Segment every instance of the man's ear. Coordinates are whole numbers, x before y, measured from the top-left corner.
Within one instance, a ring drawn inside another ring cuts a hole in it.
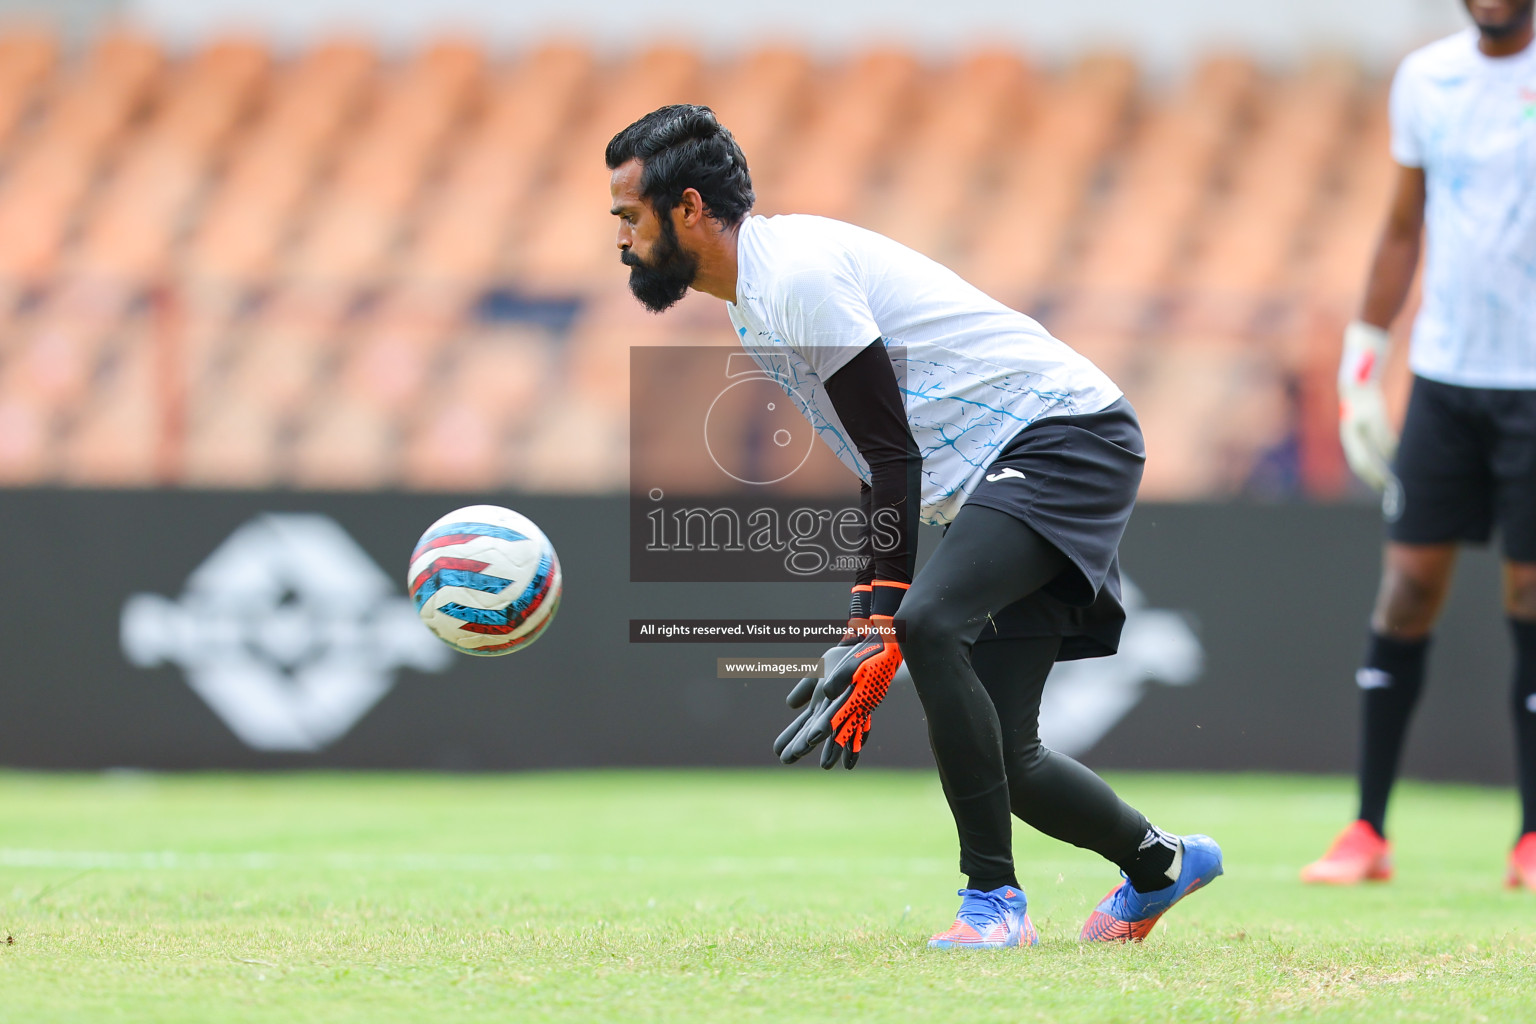
[[[704,203],[700,194],[696,189],[690,187],[684,190],[675,209],[679,217],[679,226],[691,228],[699,224],[702,219],[706,216]]]

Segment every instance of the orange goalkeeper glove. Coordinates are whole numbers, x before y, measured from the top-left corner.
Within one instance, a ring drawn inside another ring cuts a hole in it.
[[[903,661],[895,632],[893,614],[908,584],[877,580],[874,584],[874,610],[869,619],[869,631],[828,677],[824,691],[831,701],[802,731],[781,757],[789,764],[826,740],[821,760],[822,767],[829,769],[841,761],[849,769],[854,768],[871,728],[871,715],[885,697]]]
[[[821,675],[801,678],[788,694],[786,702],[790,708],[800,710],[799,714],[774,742],[773,753],[787,764],[796,762],[812,748],[802,742],[808,727],[833,703],[828,688],[837,667],[860,641],[867,628],[872,584],[855,584],[852,589],[847,630],[838,643],[824,654],[822,661],[823,671]]]
[[[895,637],[894,621],[890,616],[871,615],[869,636],[839,666],[829,690],[837,693],[847,683],[847,696],[836,703],[826,723],[830,743],[845,749],[847,767],[853,767],[871,730],[871,715],[885,697],[902,662],[901,652]]]

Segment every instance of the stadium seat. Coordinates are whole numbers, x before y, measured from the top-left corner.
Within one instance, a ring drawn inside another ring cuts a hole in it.
[[[557,404],[542,422],[539,430],[526,436],[515,452],[511,479],[521,488],[572,493],[600,493],[626,490],[628,481],[627,432],[622,412],[594,402],[575,399]]]
[[[506,482],[517,485],[521,482],[510,478],[505,437],[492,418],[475,406],[450,404],[434,410],[421,419],[406,441],[403,452],[402,482],[412,489],[452,491],[481,489]]]
[[[787,139],[812,102],[814,67],[806,54],[786,48],[766,48],[729,62],[706,81],[704,99],[730,129],[748,159],[760,210],[773,213],[780,208],[777,194],[782,168],[794,164],[794,149]]]
[[[400,277],[467,286],[495,274],[507,243],[528,229],[520,220],[561,133],[569,128],[575,105],[580,102],[593,68],[593,58],[585,49],[548,45],[518,61],[489,84],[477,120],[468,125],[457,146],[451,148],[436,184],[429,183],[399,267]]]
[[[186,250],[186,270],[195,277],[249,285],[274,273],[279,250],[291,233],[293,219],[337,143],[339,129],[363,102],[371,86],[377,61],[371,49],[336,41],[309,51],[275,77],[262,105],[239,139],[234,142],[226,171],[207,202]]]
[[[181,461],[183,478],[188,486],[218,488],[256,488],[273,486],[279,481],[278,420],[268,408],[247,402],[224,401],[213,405],[204,416],[192,420],[188,425]]]
[[[1223,193],[1197,231],[1192,258],[1185,262],[1181,277],[1182,286],[1224,308],[1211,316],[1242,320],[1285,285],[1335,166],[1356,84],[1352,67],[1321,60],[1302,73],[1263,92],[1251,127],[1229,163]]]
[[[6,391],[0,391],[0,484],[7,486],[33,486],[52,482],[56,479],[58,460],[55,451],[56,410],[52,403],[26,390],[12,390],[8,385]]]
[[[407,414],[418,402],[430,375],[441,361],[455,330],[459,328],[467,299],[462,293],[429,291],[419,288],[389,293],[366,317],[367,325],[351,333],[356,337],[343,357],[339,378],[340,386],[351,401],[397,415]]]
[[[556,293],[580,292],[599,268],[613,266],[617,255],[612,247],[613,219],[608,213],[608,171],[603,162],[604,147],[614,133],[641,115],[661,105],[695,98],[701,61],[693,51],[657,47],[613,68],[603,80],[623,83],[622,89],[603,89],[585,121],[558,135],[551,183],[536,197],[538,215],[524,219],[528,229],[509,237],[507,270],[534,289]]]
[[[1033,116],[1022,119],[1014,133],[1000,143],[1001,157],[994,184],[974,208],[976,229],[956,270],[998,299],[1017,305],[1056,283],[1050,278],[1063,254],[1072,225],[1082,210],[1089,185],[1120,132],[1134,94],[1137,72],[1127,59],[1110,55],[1098,55],[1082,60],[1062,77],[1047,85]]]
[[[35,29],[12,27],[0,31],[0,152],[4,152],[10,145],[25,119],[42,95],[59,57],[59,42],[48,32]]]
[[[67,484],[121,487],[144,487],[157,483],[162,428],[160,393],[156,386],[154,355],[141,326],[129,332],[106,378],[80,411],[60,448],[60,479]]]
[[[1161,286],[1171,284],[1175,260],[1180,257],[1192,222],[1199,214],[1224,155],[1223,144],[1238,127],[1254,84],[1255,70],[1246,62],[1219,58],[1206,61],[1180,89],[1143,118],[1130,143],[1109,195],[1091,218],[1080,258],[1067,275],[1074,287],[1113,294],[1148,295]]]
[[[802,131],[786,143],[796,155],[779,182],[777,199],[781,210],[852,219],[880,160],[890,147],[922,80],[922,70],[913,55],[895,51],[875,51],[854,58],[823,86],[821,101]]]
[[[314,392],[320,379],[330,369],[350,300],[349,292],[321,287],[291,287],[276,294],[241,333],[230,360],[227,385],[234,399],[267,408],[275,415],[294,415]]]
[[[299,487],[329,490],[377,489],[394,483],[397,475],[398,447],[396,425],[391,417],[368,406],[348,401],[342,395],[326,391],[312,404],[309,415],[300,423],[285,481]]]
[[[1029,70],[1021,58],[1009,53],[979,52],[936,77],[920,98],[916,123],[891,156],[889,182],[882,188],[873,189],[860,222],[944,261],[955,256],[968,208],[982,188],[983,176],[996,170],[990,157],[1004,137],[1029,111],[1035,87]]]
[[[553,344],[548,332],[540,329],[515,327],[506,329],[481,330],[459,340],[446,355],[448,365],[426,395],[416,405],[417,414],[406,418],[412,423],[404,451],[402,473],[407,486],[434,489],[468,488],[505,485],[522,486],[511,460],[516,441],[538,427],[541,411],[562,399],[552,396]]]

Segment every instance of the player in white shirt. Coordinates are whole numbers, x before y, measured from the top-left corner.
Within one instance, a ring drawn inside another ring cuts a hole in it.
[[[1154,827],[1087,768],[1039,743],[1038,714],[1044,680],[1056,660],[1112,654],[1123,623],[1116,552],[1141,476],[1144,448],[1133,410],[1106,375],[1032,320],[985,295],[939,264],[879,234],[812,216],[751,217],[753,194],[745,157],[707,107],[677,105],[658,109],[618,133],[606,148],[618,245],[635,297],[659,313],[692,289],[723,299],[739,340],[861,482],[869,565],[855,582],[848,641],[830,657],[827,677],[797,685],[789,703],[804,710],[774,746],[787,763],[821,746],[821,765],[853,767],[869,733],[871,716],[899,672],[909,672],[924,709],[944,791],[955,818],[967,884],[954,925],[929,941],[935,949],[1016,946],[1037,942],[1012,860],[1010,812],[1049,835],[1100,853],[1127,877],[1091,914],[1080,935],[1091,942],[1142,939],[1171,904],[1221,874],[1220,849],[1205,835],[1175,836]],[[918,520],[947,526],[944,538],[914,580]]]
[[[1390,879],[1392,868],[1383,822],[1404,736],[1422,686],[1429,637],[1446,595],[1459,543],[1486,543],[1497,525],[1504,553],[1504,601],[1518,654],[1513,690],[1523,817],[1520,836],[1509,860],[1507,884],[1536,889],[1536,46],[1532,42],[1533,0],[1466,0],[1476,26],[1413,52],[1400,65],[1391,92],[1392,155],[1399,167],[1390,214],[1374,260],[1360,317],[1347,328],[1339,379],[1342,441],[1350,464],[1359,477],[1382,492],[1388,539],[1367,657],[1356,677],[1363,696],[1359,815],[1322,858],[1303,870],[1304,880],[1337,884]],[[1423,303],[1414,325],[1408,361],[1415,377],[1400,445],[1386,417],[1380,384],[1390,325],[1404,305],[1420,256],[1424,237]]]

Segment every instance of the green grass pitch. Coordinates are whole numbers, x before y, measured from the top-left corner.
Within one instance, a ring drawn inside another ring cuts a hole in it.
[[[965,954],[929,953],[924,940],[949,924],[959,883],[951,824],[931,774],[859,771],[619,772],[503,776],[345,775],[0,775],[0,1019],[7,1021],[431,1021],[947,1021],[1524,1020],[1536,1015],[1536,895],[1500,888],[1516,818],[1509,791],[1406,784],[1393,809],[1400,875],[1393,883],[1349,890],[1303,888],[1295,870],[1322,849],[1352,809],[1346,780],[1263,776],[1115,775],[1120,792],[1168,829],[1210,832],[1227,850],[1227,875],[1171,912],[1142,946],[1086,947],[1074,942],[1081,921],[1116,876],[1094,856],[1017,828],[1017,862],[1043,942],[1037,949]]]

